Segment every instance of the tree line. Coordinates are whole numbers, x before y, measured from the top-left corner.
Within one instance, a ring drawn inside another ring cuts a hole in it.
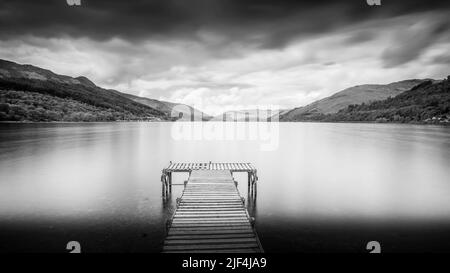
[[[42,93],[26,91],[6,90],[0,90],[0,121],[27,121],[40,122],[59,121],[82,122],[107,121],[128,120],[154,120],[154,116],[137,115],[128,111],[118,111],[114,109],[92,105],[69,98],[62,98]]]

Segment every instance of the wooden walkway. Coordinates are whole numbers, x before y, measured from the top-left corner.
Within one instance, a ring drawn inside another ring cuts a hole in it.
[[[177,201],[177,208],[171,220],[166,238],[164,243],[163,252],[180,253],[205,253],[219,252],[226,253],[236,252],[241,253],[261,252],[263,251],[244,204],[244,200],[240,196],[230,170],[213,170],[201,169],[191,171],[182,195]]]

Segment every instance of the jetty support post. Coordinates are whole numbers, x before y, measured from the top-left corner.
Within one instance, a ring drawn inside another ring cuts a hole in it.
[[[164,170],[163,169],[161,177],[162,187],[162,195],[165,200],[167,198],[169,193],[168,190],[168,176],[166,171]]]
[[[172,172],[168,172],[167,177],[168,179],[169,193],[172,193]]]
[[[252,170],[248,171],[248,194],[253,196],[254,192],[255,194],[256,188],[256,183],[258,179],[257,174],[256,168]]]
[[[161,177],[162,189],[162,195],[164,199],[167,199],[169,195],[172,191],[172,172],[169,170],[163,169]]]
[[[251,185],[250,187],[251,183],[251,172],[247,172],[248,176],[248,186],[247,191],[249,196],[251,193]]]
[[[170,161],[169,166],[169,167],[163,169],[162,172],[161,178],[162,186],[162,195],[164,199],[168,199],[167,198],[172,191],[172,171],[170,168],[171,164],[172,166],[172,161]]]

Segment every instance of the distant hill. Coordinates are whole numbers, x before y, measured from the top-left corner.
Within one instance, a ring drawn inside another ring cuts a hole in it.
[[[247,110],[238,110],[228,111],[221,114],[211,119],[214,121],[267,121],[270,119],[274,121],[278,118],[280,113],[284,113],[289,110],[281,109],[277,111],[269,111],[262,109],[259,110],[255,109],[249,109]]]
[[[128,120],[170,120],[170,113],[164,109],[137,101],[148,99],[136,97],[113,90],[104,89],[97,86],[87,78],[82,76],[76,78],[56,74],[49,70],[30,65],[23,65],[0,59],[0,120],[23,121],[105,121]]]
[[[298,121],[307,120],[316,115],[335,113],[344,108],[352,104],[369,103],[375,101],[383,100],[389,97],[393,97],[405,91],[409,90],[413,87],[423,82],[424,80],[412,79],[414,80],[406,80],[392,83],[385,85],[378,85],[372,84],[355,86],[336,93],[331,96],[312,103],[306,106],[293,109],[285,113],[280,116],[280,121]]]
[[[408,123],[420,123],[443,124],[450,125],[450,76],[445,80],[440,81],[430,80],[425,81],[409,90],[402,93],[394,97],[390,97],[384,100],[374,102],[367,104],[352,104],[336,113],[328,114],[320,114],[311,116],[309,120],[313,121],[336,122],[385,122]]]
[[[148,106],[163,112],[168,116],[172,116],[179,117],[179,113],[183,113],[182,118],[186,120],[201,120],[205,121],[211,119],[212,117],[188,105],[175,103],[142,97],[137,96],[129,94],[122,93],[120,94],[134,101]],[[175,111],[173,110],[176,106]],[[171,112],[174,111],[174,113]]]

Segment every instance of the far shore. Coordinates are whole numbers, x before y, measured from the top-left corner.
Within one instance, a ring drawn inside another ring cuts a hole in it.
[[[449,122],[436,123],[424,122],[412,122],[408,123],[390,122],[380,122],[372,121],[374,122],[366,121],[323,121],[224,121],[227,122],[245,123],[252,122],[264,122],[271,123],[269,122],[288,123],[320,123],[343,124],[382,124],[405,125],[422,125],[443,126],[445,127],[450,126]],[[110,123],[156,123],[161,122],[166,123],[177,122],[177,121],[162,120],[144,121],[136,121],[132,120],[128,121],[124,121],[90,121],[89,122],[83,121],[0,121],[0,124],[81,124]],[[219,120],[203,121],[192,121],[180,120],[179,122],[224,122]]]

